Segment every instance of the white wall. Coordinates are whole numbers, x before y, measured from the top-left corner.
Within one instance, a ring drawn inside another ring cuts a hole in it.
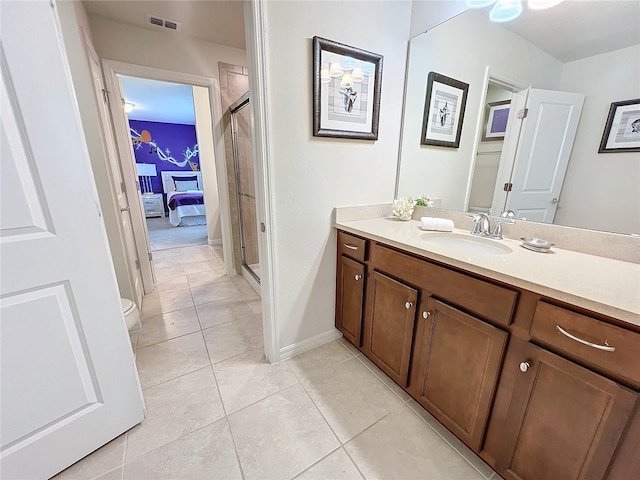
[[[219,78],[218,69],[218,61],[247,66],[246,51],[180,35],[175,32],[159,32],[112,21],[99,16],[90,15],[89,19],[96,49],[101,58],[196,75]]]
[[[80,106],[80,115],[90,157],[92,169],[100,200],[106,232],[108,237],[111,255],[121,296],[139,303],[132,277],[128,269],[128,262],[122,236],[118,206],[114,194],[113,185],[108,167],[107,154],[103,146],[100,119],[92,82],[90,70],[86,59],[84,37],[85,33],[91,42],[91,31],[84,7],[81,2],[63,2],[56,3],[58,11],[77,101]]]
[[[410,33],[410,39],[459,14],[468,9],[464,0],[413,0],[412,5]]]
[[[206,216],[208,235],[209,244],[222,244],[220,210],[220,204],[215,163],[214,145],[210,102],[208,89],[205,87],[193,86],[193,97],[196,121],[196,132],[199,148],[200,167],[203,173],[204,192],[206,199]]]
[[[385,1],[364,3],[352,1],[334,2],[322,1],[290,2],[266,1],[267,66],[269,79],[268,107],[271,121],[271,169],[274,183],[273,196],[273,218],[277,243],[273,268],[277,277],[275,296],[281,349],[334,329],[336,256],[335,232],[332,227],[332,211],[335,206],[389,202],[393,198],[400,127],[407,42],[409,35],[411,2]],[[384,55],[379,134],[378,141],[322,138],[312,136],[312,38],[316,35]]]
[[[630,47],[564,64],[559,90],[583,93],[586,98],[554,223],[570,226],[610,231],[620,233],[640,233],[640,152],[620,153],[597,153],[611,103],[640,97],[640,45]]]
[[[427,194],[431,197],[442,198],[444,208],[463,210],[478,123],[483,114],[484,107],[481,103],[486,66],[490,65],[493,70],[521,84],[534,85],[538,88],[556,88],[562,69],[562,63],[528,42],[508,31],[493,24],[485,17],[474,11],[468,11],[412,40],[406,96],[408,100],[406,105],[402,146],[402,161],[399,179],[398,196]],[[468,96],[459,148],[451,148],[420,145],[422,123],[428,76],[430,70],[469,84]]]

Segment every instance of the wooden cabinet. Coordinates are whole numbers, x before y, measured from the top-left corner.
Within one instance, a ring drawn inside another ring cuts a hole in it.
[[[637,395],[608,379],[529,343],[520,367],[521,373],[516,383],[504,431],[502,445],[496,465],[498,472],[507,479],[529,480],[548,479],[597,479],[604,478],[610,463],[636,402]]]
[[[365,320],[364,353],[398,384],[405,387],[407,383],[418,294],[417,290],[375,271],[371,274],[367,295],[367,312]]]
[[[366,272],[365,262],[368,241],[344,232],[338,232],[338,248],[336,290],[336,328],[352,343],[357,347],[361,347],[361,338]]]
[[[338,297],[337,302],[339,313],[337,316],[337,327],[350,342],[357,346],[360,346],[364,293],[365,273],[365,266],[345,256],[340,256],[339,281],[340,288],[337,293]]]
[[[508,338],[507,333],[480,320],[433,298],[429,298],[419,318],[424,324],[421,330],[421,337],[416,339],[416,364],[410,391],[418,401],[459,438],[476,451],[480,450]]]
[[[481,275],[412,254],[378,242],[340,231],[338,237],[336,327],[386,374],[506,479],[528,480],[553,479],[597,479],[636,480],[640,478],[640,402],[637,397],[640,386],[640,329],[621,321]]]

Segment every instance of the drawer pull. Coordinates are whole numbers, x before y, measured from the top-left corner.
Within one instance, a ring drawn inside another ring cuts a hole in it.
[[[361,275],[357,274],[356,274],[354,278],[355,278],[356,281],[360,280],[362,277]]]
[[[412,304],[414,303],[406,301],[408,302],[405,303],[405,308],[408,309],[409,309],[414,305]]]
[[[601,350],[609,352],[615,352],[615,347],[609,346],[605,340],[605,345],[596,344],[582,339],[571,334],[563,329],[559,325],[555,325],[558,332],[575,341],[582,344]]]
[[[521,372],[526,373],[530,367],[531,365],[529,361],[525,361],[520,363],[519,368]]]
[[[358,247],[357,246],[345,243],[344,246],[349,249],[354,250],[358,250]]]
[[[424,311],[422,314],[422,315],[424,319],[428,319],[431,315],[431,312],[429,311]]]

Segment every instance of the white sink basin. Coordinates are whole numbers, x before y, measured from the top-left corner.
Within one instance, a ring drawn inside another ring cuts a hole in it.
[[[500,255],[512,253],[514,251],[508,246],[503,244],[496,240],[473,236],[469,234],[447,233],[425,233],[420,236],[421,239],[435,247],[440,247],[444,248],[472,254],[495,255]]]

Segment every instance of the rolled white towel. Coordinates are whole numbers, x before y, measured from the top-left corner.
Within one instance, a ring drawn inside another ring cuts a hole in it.
[[[433,217],[421,217],[421,228],[424,230],[431,230],[436,231],[451,232],[454,228],[454,224],[452,220],[443,218]]]

